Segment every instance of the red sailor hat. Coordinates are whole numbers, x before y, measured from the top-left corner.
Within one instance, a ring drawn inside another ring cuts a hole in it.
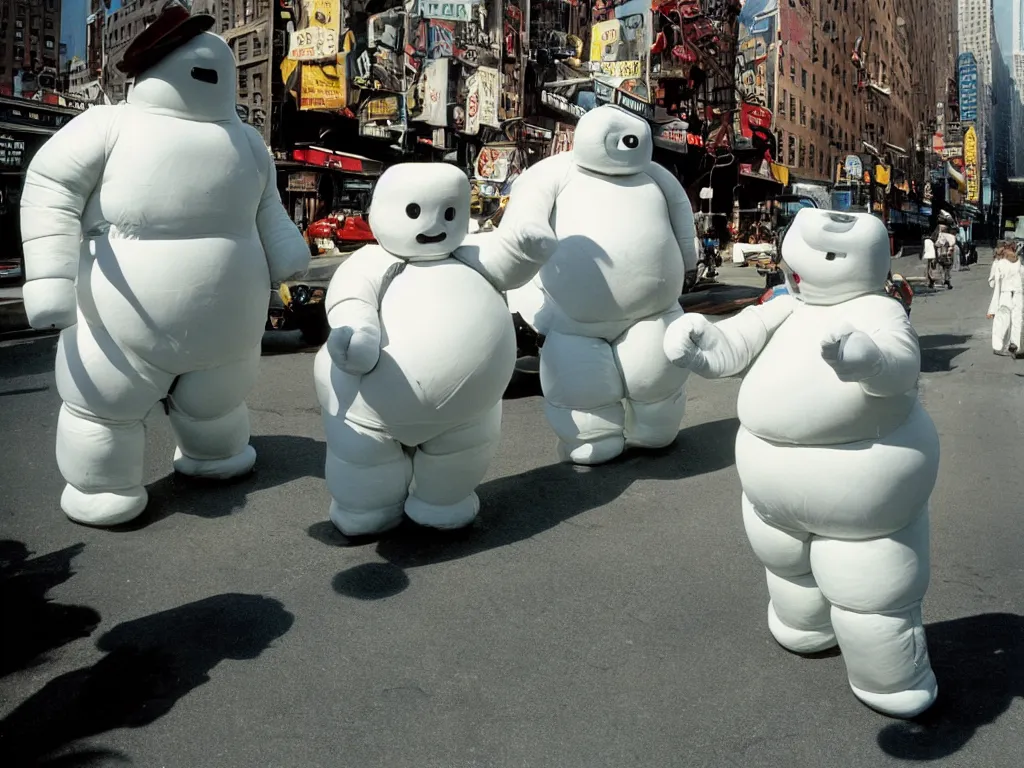
[[[215,20],[212,16],[201,14],[192,15],[188,9],[178,0],[169,0],[163,7],[159,16],[133,40],[116,66],[129,77],[136,77],[153,66],[188,41],[213,27]]]

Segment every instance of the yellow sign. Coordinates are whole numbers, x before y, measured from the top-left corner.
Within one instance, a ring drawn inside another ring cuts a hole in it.
[[[591,43],[590,62],[616,62],[619,47],[621,23],[618,19],[613,20],[601,22],[593,25],[591,32]]]
[[[397,121],[400,117],[400,105],[398,96],[388,96],[386,97],[376,97],[369,100],[364,104],[364,118],[367,122],[384,121]]]
[[[967,198],[969,202],[978,202],[980,194],[978,167],[978,158],[977,135],[975,129],[972,125],[964,135],[964,150],[965,172],[967,191]]]
[[[604,61],[596,63],[600,72],[611,77],[626,78],[637,78],[642,76],[642,63],[638,60],[627,60],[625,61]]]
[[[330,65],[301,64],[301,73],[299,103],[299,110],[341,110],[347,106],[347,81],[345,75],[344,53],[338,57],[341,63]]]

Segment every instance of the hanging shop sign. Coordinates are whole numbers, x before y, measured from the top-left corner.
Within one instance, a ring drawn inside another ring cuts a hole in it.
[[[612,77],[623,78],[636,78],[642,76],[643,66],[643,62],[636,60],[628,60],[624,61],[595,61],[589,62],[590,70],[599,73]]]
[[[466,0],[457,0],[453,2],[438,2],[434,0],[419,0],[418,9],[418,15],[424,18],[463,22],[471,21],[473,3]]]
[[[373,97],[364,102],[359,111],[359,133],[363,136],[393,141],[400,137],[407,129],[405,104],[403,95],[396,94]]]
[[[595,81],[595,93],[599,93],[599,98],[603,98],[609,103],[619,106],[641,118],[649,121],[654,119],[654,108],[652,104],[621,88],[610,88],[610,98],[600,95],[603,93],[607,94],[609,92],[603,88],[599,91],[600,84]]]
[[[288,58],[297,61],[315,61],[333,59],[338,55],[338,31],[318,26],[312,26],[305,29],[291,32],[289,38]]]
[[[971,125],[964,135],[964,152],[965,172],[967,191],[967,198],[969,202],[977,202],[979,198],[978,158],[977,135],[975,129]]]
[[[654,144],[660,146],[682,152],[686,152],[688,144],[688,124],[678,119],[671,122],[653,127],[652,136]]]
[[[321,61],[335,58],[338,54],[342,17],[340,0],[302,0],[302,18],[306,20],[306,27],[290,32],[288,40],[288,58],[295,61]]]
[[[299,107],[301,111],[314,110],[341,110],[347,106],[347,80],[345,74],[344,56],[341,64],[331,65],[301,64]]]
[[[513,145],[485,145],[477,156],[475,164],[475,179],[499,183],[504,183],[516,168],[516,159],[517,147]]]
[[[767,107],[745,103],[740,104],[740,121],[741,135],[746,138],[753,138],[755,128],[759,128],[770,130],[772,124],[773,116],[772,112]]]
[[[319,186],[319,174],[312,172],[298,172],[289,174],[286,191],[291,192],[298,192],[317,193]]]
[[[541,102],[545,105],[551,108],[577,118],[582,117],[588,110],[571,102],[563,96],[546,90],[541,90]]]
[[[480,67],[476,70],[479,119],[481,125],[496,127],[501,125],[498,114],[498,108],[501,91],[499,70],[486,67]]]
[[[435,127],[447,127],[447,114],[449,78],[449,58],[442,58],[424,62],[422,74],[422,111],[414,119]]]
[[[12,168],[20,168],[24,162],[25,146],[25,142],[8,135],[0,135],[0,166]]]

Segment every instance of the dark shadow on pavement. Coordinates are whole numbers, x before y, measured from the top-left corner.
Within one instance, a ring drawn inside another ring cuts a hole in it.
[[[734,443],[739,424],[735,418],[688,427],[681,432],[675,444],[659,451],[629,451],[618,460],[596,467],[579,467],[566,463],[546,465],[516,476],[500,478],[480,486],[481,514],[472,526],[452,533],[424,528],[407,521],[377,543],[377,552],[385,561],[402,570],[460,559],[528,539],[584,513],[614,501],[637,480],[678,480],[713,472],[732,466],[734,459]],[[368,588],[348,571],[343,571],[334,580],[336,591],[351,596]],[[339,585],[353,591],[337,590]]]
[[[322,345],[318,344],[314,345],[308,343],[302,339],[300,330],[290,331],[266,331],[262,339],[261,346],[261,356],[268,357],[296,354],[308,355],[317,353]],[[312,359],[307,363],[312,367]]]
[[[919,339],[922,359],[921,368],[922,373],[949,372],[957,368],[952,361],[968,349],[967,343],[972,337],[968,335],[937,334],[922,336]]]
[[[75,640],[89,636],[100,623],[100,614],[91,607],[56,603],[46,596],[49,591],[70,579],[74,574],[70,563],[85,547],[81,543],[44,555],[33,557],[25,544],[17,541],[0,540],[0,602],[3,628],[0,632],[0,677],[34,666],[45,660],[45,654]]]
[[[979,615],[930,625],[926,628],[929,650],[939,686],[939,698],[934,706],[913,721],[890,723],[878,734],[878,743],[886,754],[908,761],[929,761],[945,758],[959,751],[969,742],[979,728],[993,723],[1010,708],[1015,698],[1024,697],[1024,617],[1012,614],[1000,613]]]
[[[47,766],[82,765],[85,759],[109,761],[119,756],[77,743],[115,729],[145,727],[168,713],[180,699],[208,681],[210,673],[223,660],[253,660],[290,629],[295,618],[277,601],[261,595],[222,594],[121,624],[100,637],[96,647],[108,654],[95,664],[58,676],[9,714],[0,724],[0,764],[7,766]],[[68,756],[68,748],[84,750]]]
[[[22,388],[5,391],[0,391],[0,397],[14,396],[18,395],[31,394],[47,391],[51,388],[48,386],[42,386],[38,387],[32,387]]]
[[[409,579],[405,572],[398,566],[388,563],[365,563],[338,573],[333,580],[332,586],[337,593],[345,596],[363,600],[379,600],[399,594],[409,586]]]
[[[174,514],[182,514],[205,518],[218,518],[230,515],[246,506],[250,494],[306,477],[323,478],[326,454],[325,443],[308,437],[283,435],[254,436],[250,441],[258,454],[254,473],[227,481],[200,479],[172,473],[148,486],[149,503],[143,515],[127,524],[114,527],[109,530],[128,531],[138,530]]]
[[[53,373],[58,336],[53,335],[27,339],[14,342],[0,348],[0,380],[4,380]]]

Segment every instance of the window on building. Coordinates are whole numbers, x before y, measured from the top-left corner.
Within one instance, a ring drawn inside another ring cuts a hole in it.
[[[238,88],[241,92],[247,90],[248,86],[248,73],[243,70],[239,70],[237,80],[238,84]]]
[[[23,31],[19,29],[14,31],[14,38],[16,41],[20,41],[24,40]]]
[[[796,120],[796,97],[791,96],[789,100],[789,116],[790,120]]]
[[[815,167],[816,153],[814,144],[809,144],[809,158],[810,166],[813,170]]]
[[[802,102],[800,105],[800,125],[807,125],[807,112],[806,107]]]
[[[52,17],[46,17],[44,24],[44,29],[50,30],[54,28],[54,21]]]
[[[823,52],[823,65],[826,70],[828,69],[829,63],[828,51],[826,48]]]
[[[807,71],[801,65],[801,86],[805,91],[807,88]]]
[[[47,50],[53,50],[55,47],[55,41],[53,37],[47,36],[44,40],[44,45]]]
[[[795,165],[796,161],[796,139],[791,133],[788,137],[788,164],[791,166]]]
[[[824,155],[822,150],[819,150],[819,170],[824,173],[828,170],[825,166],[825,160]]]
[[[812,84],[811,88],[812,96],[816,95],[816,74],[812,74]]]
[[[241,38],[237,40],[236,49],[237,60],[240,62],[244,61],[248,59],[248,40]]]
[[[813,132],[817,127],[816,112],[812,110],[810,114],[810,127]]]
[[[795,82],[796,74],[796,61],[791,55],[790,60],[790,76],[792,81]]]

